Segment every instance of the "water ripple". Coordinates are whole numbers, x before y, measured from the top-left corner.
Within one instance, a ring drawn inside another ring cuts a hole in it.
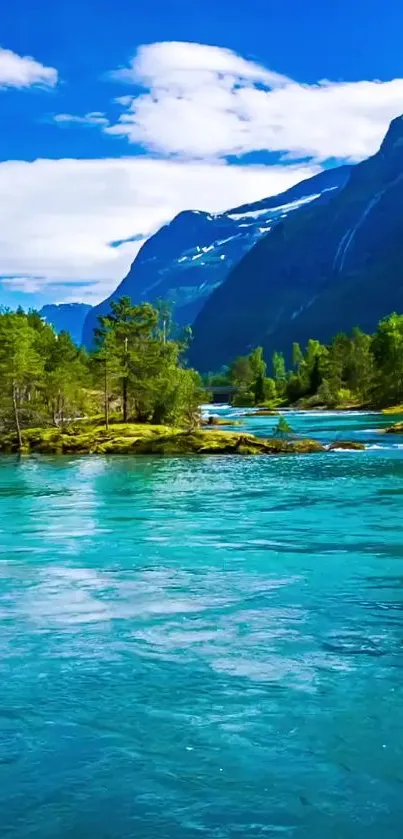
[[[4,836],[14,839],[83,839],[90,836],[180,839],[283,835],[299,839],[397,839],[402,813],[403,571],[401,509],[403,449],[379,436],[380,450],[298,458],[84,458],[2,459],[0,466],[0,817]],[[350,414],[343,420],[345,437],[364,433],[373,444],[381,419]],[[339,415],[303,415],[298,421],[306,434],[310,425],[325,440],[341,426]]]

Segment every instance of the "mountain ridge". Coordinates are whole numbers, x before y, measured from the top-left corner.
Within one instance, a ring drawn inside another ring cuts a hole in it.
[[[250,250],[230,273],[220,288],[215,290],[194,322],[194,341],[190,349],[190,361],[202,370],[214,370],[229,362],[235,354],[244,353],[257,344],[262,344],[267,356],[274,350],[287,350],[294,340],[305,344],[310,336],[328,341],[334,333],[358,325],[370,331],[379,319],[395,308],[403,308],[403,226],[403,119],[399,117],[392,122],[378,153],[352,168],[347,184],[324,206],[310,205],[284,220]]]
[[[92,307],[88,304],[82,303],[62,303],[60,304],[45,304],[39,311],[40,316],[53,326],[56,332],[68,331],[76,344],[81,344],[82,334],[85,319]]]
[[[282,193],[231,209],[223,213],[212,213],[196,210],[183,210],[146,241],[137,255],[128,273],[112,294],[89,313],[84,324],[83,341],[87,346],[91,345],[93,332],[98,317],[108,311],[112,300],[124,295],[130,296],[134,303],[154,302],[158,299],[169,299],[174,306],[174,318],[180,326],[192,323],[213,291],[220,286],[230,271],[256,242],[283,218],[299,209],[307,202],[324,203],[332,199],[334,193],[343,187],[350,177],[351,166],[346,165],[326,170],[300,182]]]

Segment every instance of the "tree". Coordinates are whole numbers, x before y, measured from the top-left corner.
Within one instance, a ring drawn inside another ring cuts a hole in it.
[[[264,382],[264,402],[271,402],[277,399],[277,395],[276,384],[274,379],[270,377],[265,377]]]
[[[254,404],[253,382],[254,374],[250,362],[250,356],[239,356],[231,364],[229,370],[229,378],[230,382],[235,388],[235,392],[232,399],[232,404],[240,406],[246,406]]]
[[[338,396],[339,390],[335,391],[332,386],[328,379],[323,379],[318,390],[318,396],[320,400],[324,405],[328,407],[332,407],[336,406],[338,400]]]
[[[263,373],[258,373],[256,378],[253,384],[253,389],[254,401],[256,405],[260,404],[264,402],[266,397],[265,394],[265,378]]]
[[[274,377],[276,385],[276,389],[279,396],[283,396],[285,392],[286,386],[286,370],[285,361],[283,353],[274,352],[272,358],[272,364],[274,373]]]
[[[253,379],[253,372],[251,368],[249,356],[239,356],[231,363],[229,371],[229,376],[231,383],[242,389],[248,389],[251,387]]]
[[[380,322],[371,344],[371,348],[375,363],[375,370],[374,395],[377,403],[381,405],[399,404],[403,399],[403,316],[394,313]]]
[[[61,332],[57,335],[53,332],[53,342],[48,347],[48,354],[45,362],[42,386],[43,397],[50,419],[55,426],[64,425],[65,421],[72,418],[77,414],[85,410],[85,401],[86,392],[85,388],[88,383],[88,363],[85,352],[77,348],[68,332]]]
[[[264,402],[265,398],[265,381],[267,366],[263,356],[263,348],[259,345],[249,354],[249,363],[253,378],[252,386],[252,390],[254,397],[254,403],[257,404]]]
[[[306,350],[305,357],[306,372],[308,381],[308,389],[309,395],[314,395],[317,393],[322,381],[327,357],[327,348],[315,339],[309,339]]]
[[[5,407],[7,411],[7,401],[10,400],[19,449],[23,449],[20,415],[22,405],[28,401],[34,383],[38,381],[43,371],[43,361],[35,348],[35,331],[29,323],[26,315],[21,310],[15,313],[5,312],[0,315],[0,374],[5,394]]]
[[[263,349],[261,346],[257,346],[250,354],[248,358],[249,358],[249,363],[253,378],[256,380],[258,376],[262,376],[264,378],[266,374],[267,366],[263,356]]]
[[[121,386],[121,378],[120,380],[121,369],[119,355],[116,345],[115,334],[111,328],[103,334],[102,341],[98,340],[95,350],[93,351],[91,359],[93,372],[93,379],[96,385],[101,387],[103,394],[103,407],[105,427],[109,430],[109,425],[110,403],[113,398],[116,388]]]
[[[291,374],[287,380],[286,389],[286,397],[289,404],[293,404],[299,401],[302,397],[306,395],[307,391],[307,387],[305,382],[300,374]]]
[[[351,347],[350,377],[347,384],[351,389],[357,393],[359,397],[365,401],[371,398],[374,386],[375,366],[375,362],[372,347],[372,340],[371,336],[366,334],[358,328],[354,328],[352,334]]]
[[[123,297],[111,303],[111,312],[107,315],[99,318],[100,325],[95,332],[97,351],[107,343],[112,357],[117,376],[121,382],[123,422],[128,422],[129,394],[129,381],[146,368],[148,362],[143,352],[149,344],[154,332],[158,329],[159,315],[158,311],[149,304],[133,305],[129,297]]]
[[[309,377],[309,386],[311,395],[315,395],[318,391],[322,382],[323,378],[322,373],[320,367],[320,359],[317,355],[313,362]]]
[[[272,358],[272,364],[274,373],[274,377],[276,381],[284,381],[286,377],[286,368],[285,363],[284,354],[279,352],[274,352]]]
[[[274,429],[274,434],[277,436],[285,436],[290,433],[292,433],[292,429],[288,422],[284,416],[280,416],[277,424]]]
[[[171,339],[167,326],[161,328],[161,317],[165,318],[166,313],[162,306],[158,309],[149,304],[133,305],[128,297],[112,303],[111,314],[100,318],[100,326],[96,333],[97,344],[96,357],[104,364],[104,392],[105,422],[108,422],[107,411],[110,389],[115,384],[120,389],[123,421],[127,422],[129,417],[142,422],[165,423],[179,422],[181,417],[188,422],[190,413],[195,416],[196,400],[202,401],[203,392],[200,378],[194,371],[185,369],[181,359],[186,346],[187,335],[183,336],[183,341]]]
[[[155,308],[158,314],[158,327],[162,342],[165,344],[171,335],[172,323],[172,305],[166,301],[158,299],[155,304]]]
[[[299,374],[301,370],[301,368],[304,363],[304,356],[299,343],[294,342],[292,346],[292,362],[294,371]]]

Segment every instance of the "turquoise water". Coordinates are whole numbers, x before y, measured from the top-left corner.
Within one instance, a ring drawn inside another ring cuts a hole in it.
[[[339,437],[368,440],[367,452],[339,452],[295,458],[49,458],[0,461],[0,822],[3,836],[15,839],[101,839],[288,836],[300,839],[396,839],[400,836],[403,813],[403,438],[381,437],[376,431],[386,420],[375,415],[303,415],[289,418],[294,428],[325,440]],[[276,420],[246,419],[246,427],[265,434]]]

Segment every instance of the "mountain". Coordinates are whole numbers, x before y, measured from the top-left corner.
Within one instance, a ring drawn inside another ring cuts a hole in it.
[[[394,310],[403,311],[403,116],[393,121],[379,151],[371,158],[353,167],[346,183],[325,206],[315,201],[281,220],[273,230],[258,242],[230,273],[223,284],[212,294],[193,324],[194,338],[190,350],[190,362],[201,370],[216,370],[236,356],[257,345],[262,345],[268,358],[274,349],[289,351],[293,340],[305,344],[310,336],[326,342],[338,331],[348,330],[357,325],[368,331],[374,330],[378,319]]]
[[[73,303],[71,304],[52,304],[44,305],[39,313],[48,323],[52,325],[57,333],[64,331],[68,331],[77,345],[81,343],[82,332],[85,319],[92,307],[90,305],[82,303]]]
[[[231,270],[248,251],[278,222],[306,205],[326,203],[348,180],[351,167],[343,166],[319,174],[298,184],[280,195],[232,209],[224,213],[214,214],[198,211],[185,211],[176,216],[171,223],[164,226],[143,245],[125,278],[109,298],[91,310],[86,319],[82,340],[87,346],[91,345],[93,332],[98,316],[108,313],[111,301],[125,295],[130,296],[134,303],[153,302],[162,299],[172,301],[175,321],[180,325],[191,324],[213,291],[221,285]]]

